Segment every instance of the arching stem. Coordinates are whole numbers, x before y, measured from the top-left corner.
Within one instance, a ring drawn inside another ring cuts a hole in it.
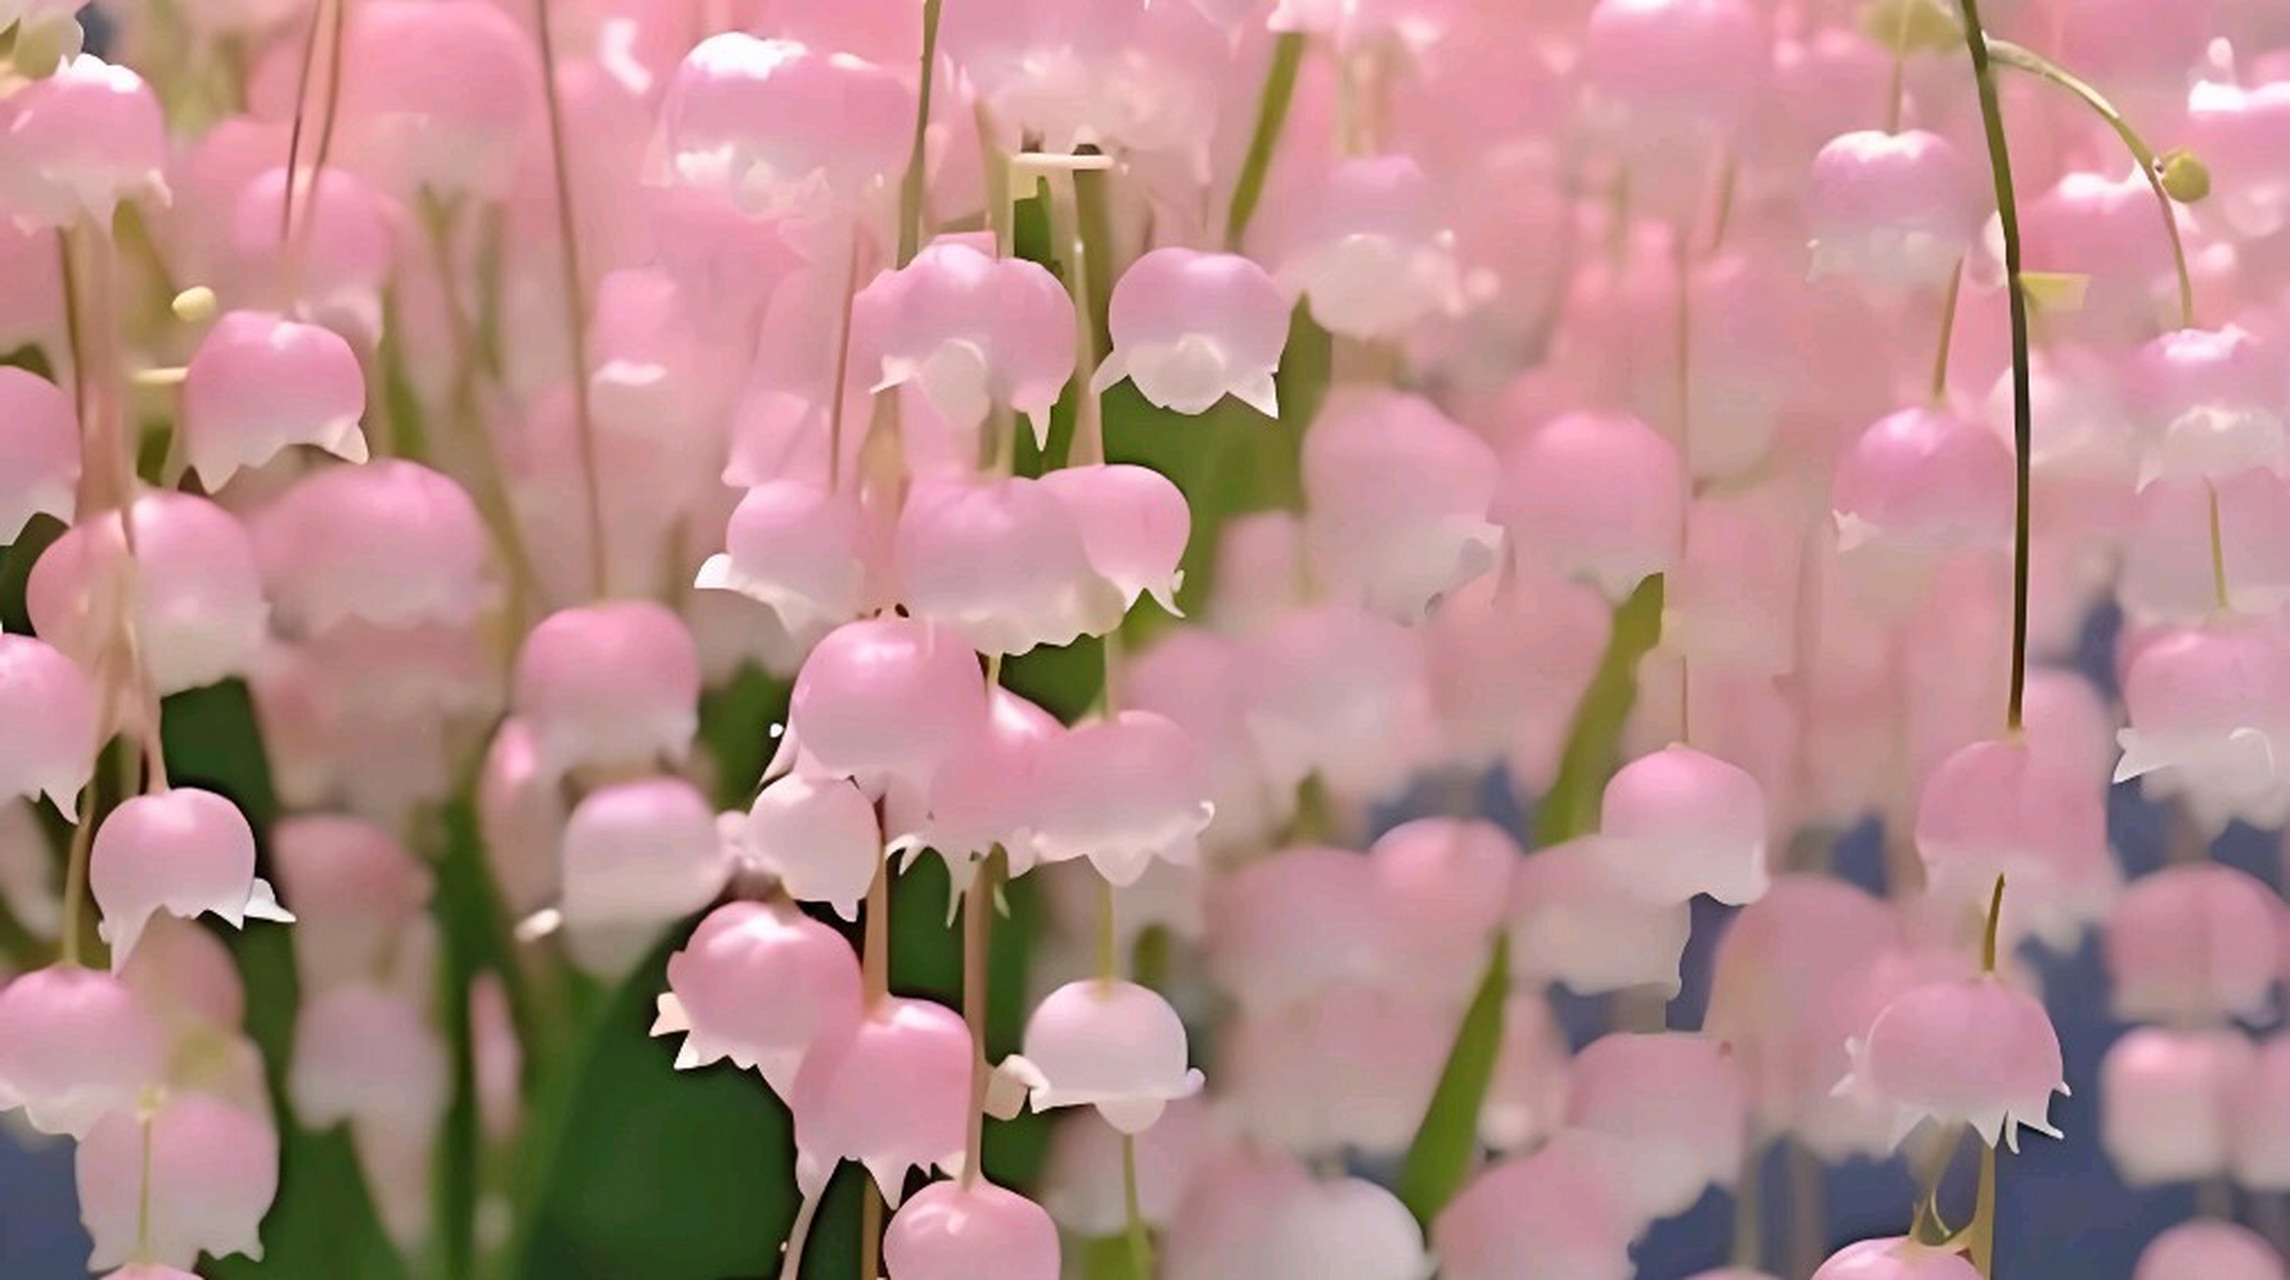
[[[2191,276],[2176,216],[2175,203],[2163,184],[2162,163],[2154,151],[2115,106],[2093,86],[2038,53],[2007,41],[1986,39],[1983,46],[1996,63],[2031,73],[2065,90],[2083,102],[2113,130],[2131,154],[2157,202],[2172,255],[2178,291],[2180,328],[2195,327],[2195,310]],[[1968,32],[1977,31],[1977,19],[1966,5]]]

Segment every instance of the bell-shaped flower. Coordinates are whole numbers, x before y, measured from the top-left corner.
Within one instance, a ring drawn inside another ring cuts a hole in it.
[[[1560,1138],[1532,1154],[1488,1165],[1440,1212],[1432,1227],[1431,1241],[1447,1280],[1626,1280],[1634,1274],[1628,1250],[1641,1225],[1618,1193],[1616,1171],[1606,1164],[1600,1145]]]
[[[1081,525],[1055,493],[1041,483],[1020,477],[977,483],[926,480],[913,488],[900,515],[893,550],[893,565],[909,615],[961,634],[978,652],[1021,655],[1039,645],[1062,646],[1085,634],[1102,634],[1118,624],[1125,606],[1122,593],[1096,571],[1087,553]]]
[[[952,629],[909,618],[889,616],[843,624],[819,642],[797,675],[790,698],[787,735],[802,758],[821,772],[855,778],[870,792],[895,779],[919,790],[947,757],[972,741],[987,712],[985,681],[975,653]]]
[[[2267,469],[2253,468],[2216,481],[2193,478],[2158,479],[2139,492],[2115,594],[2128,615],[2143,621],[2194,623],[2222,614],[2266,616],[2290,603],[2290,480]]]
[[[2276,77],[2265,83],[2245,86],[2202,78],[2188,91],[2185,141],[2212,176],[2212,199],[2226,223],[2242,236],[2260,239],[2273,234],[2290,220],[2290,154],[2280,143],[2290,126],[2290,78]]]
[[[1046,863],[1085,857],[1114,886],[1133,885],[1155,858],[1185,866],[1196,860],[1198,839],[1213,816],[1205,767],[1197,744],[1171,720],[1149,711],[1124,711],[1109,719],[1084,724],[1044,744],[1038,773],[1039,807],[1033,838],[1034,852]]]
[[[1867,1128],[1865,1109],[1831,1095],[1835,1083],[1850,1069],[1845,1040],[1866,1027],[1868,1016],[1856,1011],[1861,978],[1899,938],[1899,919],[1868,893],[1832,877],[1797,874],[1778,876],[1765,896],[1742,912],[1720,938],[1713,965],[1711,999],[1704,1030],[1732,1044],[1748,1086],[1756,1122],[1766,1131],[1793,1130],[1826,1152],[1855,1145]]]
[[[1485,967],[1490,944],[1503,919],[1513,875],[1522,856],[1516,843],[1499,827],[1486,822],[1426,817],[1393,828],[1377,839],[1368,854],[1376,899],[1388,928],[1388,979],[1436,999],[1466,1002]]]
[[[357,6],[347,23],[343,63],[359,71],[343,79],[340,108],[345,147],[360,173],[380,177],[409,204],[424,191],[440,198],[496,199],[506,194],[519,168],[520,150],[534,142],[543,123],[542,70],[535,43],[507,13],[485,6],[436,7],[407,0],[381,0]]]
[[[1679,963],[1691,928],[1688,903],[1652,901],[1635,889],[1617,861],[1597,851],[1598,836],[1544,848],[1520,863],[1515,873],[1508,917],[1511,969],[1515,979],[1532,983],[1555,982],[1582,996],[1647,986],[1673,996],[1680,988]]]
[[[2132,1280],[2282,1280],[2289,1274],[2282,1256],[2266,1238],[2248,1228],[2232,1222],[2206,1218],[2183,1222],[2160,1233],[2144,1248],[2133,1269]]]
[[[924,1188],[901,1207],[886,1228],[882,1246],[884,1261],[897,1280],[1059,1280],[1061,1257],[1056,1224],[1041,1206],[1012,1191],[984,1182],[939,1181]]]
[[[685,946],[670,956],[665,969],[670,991],[661,996],[653,1035],[685,1034],[675,1063],[680,1070],[700,1067],[727,1058],[742,1068],[757,1070],[780,1096],[787,1097],[804,1057],[815,1043],[846,1034],[862,1014],[862,984],[858,960],[849,944],[832,929],[785,905],[733,902],[717,908],[703,920]],[[757,999],[759,991],[773,993],[770,999]]]
[[[2105,792],[2094,782],[2026,742],[1988,741],[1971,743],[1947,756],[1924,781],[1917,803],[1914,840],[1926,873],[1928,894],[1969,914],[1982,911],[1999,875],[2012,886],[2004,906],[2006,935],[2016,937],[2032,933],[2054,948],[2072,948],[2082,927],[2104,908],[2115,881],[2106,838]]]
[[[0,719],[11,727],[0,739],[0,793],[10,797],[48,797],[62,813],[72,814],[78,793],[91,777],[101,738],[99,694],[83,670],[55,647],[28,636],[0,635]]]
[[[1769,65],[1769,35],[1755,7],[1743,0],[1600,0],[1591,10],[1583,37],[1581,57],[1587,119],[1600,133],[1636,155],[1675,156],[1683,144],[1722,141],[1745,124]]]
[[[84,1136],[106,1115],[133,1114],[146,1090],[165,1081],[169,1048],[163,1024],[127,983],[109,974],[73,966],[56,966],[19,975],[0,988],[0,1110],[22,1107],[32,1127],[43,1132]]]
[[[1506,459],[1494,516],[1509,532],[1514,548],[1536,550],[1559,574],[1592,582],[1612,601],[1626,597],[1642,578],[1670,567],[1680,552],[1687,483],[1678,449],[1641,420],[1619,415],[1576,413],[1564,415],[1538,429]]]
[[[1293,1160],[1275,1155],[1234,1153],[1199,1176],[1170,1227],[1162,1268],[1167,1280],[1217,1280],[1241,1275],[1269,1280],[1426,1280],[1432,1270],[1419,1227],[1394,1194],[1362,1178],[1315,1179]]]
[[[1929,1246],[1907,1237],[1862,1240],[1848,1245],[1830,1256],[1814,1273],[1813,1280],[1978,1280],[1980,1273],[1961,1253],[1949,1248]]]
[[[1732,763],[1683,744],[1674,744],[1623,765],[1607,784],[1601,801],[1600,837],[1592,847],[1611,862],[1617,881],[1657,902],[1678,903],[1703,893],[1729,905],[1743,905],[1763,896],[1769,881],[1767,866],[1768,821],[1763,789],[1751,774]]]
[[[2236,1019],[2264,1020],[2272,1011],[2274,990],[2281,973],[2279,953],[2283,908],[2279,897],[2261,881],[2238,869],[2217,864],[2175,865],[2132,881],[2107,919],[2103,950],[2113,984],[2112,1010],[2126,1021],[2158,1021],[2199,1028]]]
[[[1926,1119],[1944,1125],[1969,1124],[1990,1147],[2005,1144],[2015,1151],[2022,1126],[2058,1138],[2047,1117],[2051,1094],[2067,1094],[2059,1038],[2041,1001],[1986,974],[1967,979],[1930,982],[1907,989],[1885,1005],[1865,1034],[1848,1042],[1852,1072],[1837,1086],[1840,1093],[1860,1095],[1891,1111],[1895,1143]]]
[[[1251,1013],[1221,1031],[1213,1071],[1219,1083],[1219,1101],[1237,1137],[1261,1146],[1280,1148],[1307,1160],[1352,1153],[1370,1157],[1395,1156],[1406,1149],[1430,1104],[1455,1033],[1457,1009],[1413,999],[1386,980],[1344,982],[1268,1014]],[[1341,1072],[1328,1069],[1337,1060],[1345,1064]]]
[[[1571,1089],[1571,1059],[1565,1032],[1559,1025],[1548,1000],[1540,994],[1512,994],[1503,1005],[1503,1033],[1476,1131],[1481,1143],[1497,1153],[1525,1152],[1543,1144],[1564,1126]]]
[[[105,1280],[200,1280],[195,1273],[161,1265],[144,1263],[135,1263],[108,1273]]]
[[[547,765],[558,770],[588,765],[684,759],[698,726],[700,675],[697,650],[691,632],[677,615],[655,602],[629,599],[560,610],[535,624],[518,653],[513,674],[512,712],[532,727]]]
[[[841,1034],[820,1038],[806,1057],[786,1099],[794,1118],[798,1184],[807,1195],[817,1194],[838,1161],[851,1158],[865,1166],[888,1201],[897,1204],[910,1168],[951,1167],[961,1161],[972,1104],[973,1043],[963,1020],[947,1007],[925,1000],[885,996]]]
[[[696,587],[734,591],[765,604],[793,637],[811,638],[858,615],[865,596],[867,559],[862,548],[860,517],[856,502],[808,479],[769,480],[750,489],[733,511],[725,530],[725,551],[709,557],[698,572]]]
[[[295,918],[280,906],[268,882],[255,875],[256,848],[253,830],[237,806],[223,796],[193,786],[133,797],[117,806],[95,832],[89,866],[89,887],[104,919],[100,931],[110,945],[114,972],[124,966],[151,915],[161,912],[188,919],[209,912],[240,928],[248,918],[290,922]]]
[[[1291,304],[1270,275],[1252,260],[1236,254],[1210,253],[1164,246],[1145,253],[1125,270],[1111,293],[1107,322],[1113,349],[1092,378],[1091,391],[1100,394],[1126,377],[1150,404],[1184,414],[1202,414],[1229,394],[1268,417],[1279,416],[1274,378],[1288,339]]]
[[[544,908],[557,897],[560,883],[557,851],[568,808],[556,775],[544,767],[536,736],[528,725],[512,717],[502,721],[481,765],[476,788],[477,826],[490,870],[512,918],[523,918]]]
[[[236,1031],[244,1024],[246,989],[231,951],[218,934],[191,921],[160,914],[150,920],[134,954],[117,975],[174,1036],[217,1030]]]
[[[2284,744],[2290,744],[2290,637],[2274,619],[2259,619],[2169,630],[2144,640],[2131,658],[2122,683],[2129,726],[2117,733],[2123,752],[2113,780],[2141,779],[2143,792],[2156,800],[2179,795],[2201,827],[2214,834],[2236,817],[2263,827],[2279,826],[2290,813],[2290,785],[2286,785]]]
[[[800,43],[733,31],[713,34],[692,47],[671,76],[660,112],[660,142],[673,183],[723,195],[749,216],[770,217],[850,205],[905,168],[915,117],[914,93],[896,72],[850,55],[811,49]]]
[[[1126,1134],[1138,1134],[1155,1123],[1168,1103],[1199,1091],[1202,1073],[1187,1066],[1186,1029],[1166,1000],[1153,990],[1125,981],[1091,979],[1068,983],[1049,993],[1028,1017],[1022,1055],[1006,1059],[1002,1067],[1028,1086],[1037,1112],[1064,1106],[1094,1106],[1107,1122]]]
[[[1133,1150],[1138,1217],[1156,1228],[1167,1223],[1196,1177],[1224,1144],[1224,1136],[1210,1116],[1208,1103],[1198,1096],[1172,1104],[1157,1123],[1138,1135],[1123,1135],[1094,1116],[1071,1114],[1053,1125],[1043,1169],[1043,1204],[1060,1226],[1084,1238],[1121,1234],[1128,1216],[1124,1147]]]
[[[2009,533],[2013,508],[2013,464],[2008,446],[1989,428],[1943,409],[1917,407],[1893,413],[1868,428],[1838,462],[1832,494],[1840,547],[1848,552],[1873,543],[1894,548],[1937,550],[2001,545]]]
[[[457,482],[441,473],[403,459],[380,459],[364,466],[324,468],[301,479],[262,513],[256,525],[265,578],[285,622],[314,635],[353,617],[390,628],[431,620],[462,624],[476,615],[487,594],[488,535],[474,502]]]
[[[1334,589],[1356,593],[1370,609],[1405,621],[1419,618],[1444,595],[1495,566],[1501,531],[1486,518],[1496,494],[1499,463],[1486,443],[1419,397],[1388,391],[1337,391],[1322,408],[1303,444],[1302,469],[1306,503],[1305,544],[1321,580]]]
[[[69,393],[38,375],[13,367],[0,367],[0,419],[12,424],[0,438],[0,544],[13,544],[34,515],[46,514],[67,522],[73,517],[81,466],[78,418]]]
[[[2138,1027],[2110,1046],[2100,1065],[2100,1138],[2110,1160],[2127,1185],[2142,1186],[2232,1177],[2236,1143],[2234,1103],[2255,1068],[2257,1055],[2248,1039],[2237,1031],[2183,1032]]]
[[[274,165],[240,187],[225,226],[214,230],[227,237],[229,252],[216,272],[221,278],[261,280],[276,297],[299,299],[304,314],[353,338],[378,339],[382,326],[383,299],[401,243],[396,210],[366,179],[339,166],[295,175],[292,209],[297,247],[292,255],[279,253],[279,230],[288,183],[283,151],[268,143],[258,154]]]
[[[856,920],[857,906],[877,876],[884,873],[885,844],[874,807],[858,786],[846,779],[816,778],[797,773],[772,782],[759,793],[740,832],[745,855],[755,866],[773,875],[793,899],[826,904],[847,920]]]
[[[1813,162],[1806,212],[1811,232],[1812,276],[1843,275],[1894,288],[1927,287],[1948,282],[1969,250],[1983,214],[1973,174],[1952,143],[1936,133],[1914,128],[1895,133],[1867,130],[1844,133],[1823,146]]]
[[[1739,1069],[1726,1043],[1706,1036],[1616,1033],[1592,1042],[1575,1058],[1567,1117],[1570,1126],[1616,1139],[1608,1149],[1621,1173],[1623,1198],[1649,1220],[1689,1210],[1708,1186],[1731,1186],[1740,1171],[1748,1130],[1747,1101]]]
[[[2279,471],[2290,462],[2290,441],[2285,434],[2285,417],[2290,414],[2290,393],[2284,390],[2285,366],[2274,350],[2244,329],[2230,325],[2220,329],[2183,329],[2162,335],[2141,347],[2131,361],[2126,390],[2140,429],[2140,483],[2167,477],[2193,477],[2220,480],[2257,466]]]
[[[947,859],[957,890],[967,887],[970,868],[998,845],[1006,851],[1012,875],[1022,874],[1033,865],[1032,831],[1039,825],[1041,759],[1065,730],[1054,717],[1032,702],[997,685],[989,689],[989,712],[972,743],[951,753],[931,779],[917,829],[896,836],[888,843],[892,854],[928,847]]]
[[[133,509],[134,552],[130,557],[116,511],[74,526],[42,552],[26,585],[26,604],[34,630],[90,669],[128,621],[117,616],[117,603],[131,598],[138,656],[161,697],[252,672],[270,617],[253,544],[235,516],[218,505],[187,493],[153,492],[136,499]]]
[[[1095,572],[1119,590],[1125,608],[1148,592],[1169,613],[1180,614],[1175,597],[1184,577],[1179,567],[1191,532],[1191,511],[1184,492],[1165,476],[1151,468],[1123,463],[1060,468],[1041,477],[1040,485],[1060,499],[1079,528],[1084,552]]]
[[[1250,638],[1240,675],[1249,688],[1246,719],[1270,785],[1291,787],[1314,775],[1339,799],[1365,800],[1380,797],[1402,784],[1416,768],[1424,730],[1418,716],[1424,694],[1420,637],[1386,617],[1343,604],[1285,612],[1265,632]]]
[[[149,84],[134,71],[82,53],[57,68],[54,74],[22,85],[0,101],[0,211],[24,232],[66,229],[84,222],[108,229],[118,205],[146,197],[167,198],[168,139],[161,104]]]
[[[1208,901],[1206,963],[1219,988],[1249,1010],[1268,1012],[1305,999],[1340,982],[1375,979],[1385,972],[1388,933],[1381,918],[1374,864],[1357,854],[1334,848],[1291,848],[1247,864],[1225,877]]]
[[[281,820],[271,828],[268,850],[283,895],[295,904],[298,920],[305,925],[292,934],[303,992],[310,993],[353,979],[384,974],[406,928],[424,915],[434,884],[429,869],[385,830],[357,818],[330,814],[303,814]]]
[[[263,1254],[259,1227],[279,1190],[279,1138],[272,1118],[206,1095],[175,1094],[147,1116],[127,1111],[111,1114],[83,1137],[77,1150],[76,1178],[82,1221],[94,1243],[89,1268],[98,1271],[135,1260],[185,1268],[194,1266],[202,1252],[218,1258],[240,1253],[259,1262]]]
[[[367,461],[367,445],[359,424],[367,402],[363,373],[350,343],[332,330],[263,312],[233,310],[216,321],[190,359],[183,381],[180,427],[189,464],[209,491],[219,488],[241,467],[258,467],[291,445],[311,445],[356,464]]]
[[[1436,188],[1415,161],[1401,154],[1349,159],[1328,172],[1310,190],[1298,193],[1290,226],[1284,227],[1275,274],[1285,292],[1306,297],[1313,318],[1333,334],[1363,340],[1391,339],[1428,315],[1458,305],[1459,287],[1454,236],[1442,214]]]
[[[424,1006],[406,995],[364,982],[352,982],[306,1000],[298,1011],[294,1055],[287,1083],[298,1121],[320,1131],[343,1122],[425,1129],[442,1116],[453,1095],[452,1069],[445,1041],[425,1015]]]
[[[572,810],[561,839],[562,915],[576,958],[596,972],[615,973],[634,963],[668,925],[703,908],[720,893],[732,870],[714,812],[690,784],[675,778],[651,778],[619,783],[591,792]]]
[[[938,413],[964,430],[976,430],[996,404],[1028,416],[1038,443],[1046,441],[1049,411],[1075,370],[1077,335],[1072,299],[1048,269],[1024,259],[997,259],[963,239],[941,239],[924,248],[907,266],[879,275],[859,292],[852,305],[853,344],[870,355],[879,373],[876,391],[913,383]]]

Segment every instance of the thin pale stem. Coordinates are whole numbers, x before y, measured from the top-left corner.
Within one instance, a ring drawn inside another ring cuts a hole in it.
[[[566,302],[566,336],[573,387],[575,432],[585,498],[593,594],[601,598],[609,593],[609,559],[591,395],[587,375],[587,292],[580,254],[579,235],[562,108],[555,73],[556,64],[552,17],[552,0],[535,0],[537,35],[551,154],[554,202],[559,235],[559,262]]]
[[[870,1174],[863,1177],[862,1221],[860,1227],[860,1263],[859,1274],[863,1280],[878,1280],[881,1274],[880,1254],[885,1214],[885,1204],[883,1194]]]
[[[2009,731],[2017,733],[2023,721],[2029,626],[2030,494],[2033,408],[2032,404],[2028,305],[2023,282],[2023,248],[2009,150],[1991,59],[1991,47],[1981,23],[1978,0],[1962,0],[1965,40],[1976,84],[2002,236],[2008,295],[2013,393],[2015,473],[2015,516],[2012,656],[2006,720]]]
[[[1940,326],[1929,390],[1931,401],[1936,405],[1943,403],[1946,398],[1955,327],[1965,265],[1960,259],[1951,274],[1943,302]]]
[[[1746,1146],[1736,1188],[1730,1262],[1737,1269],[1753,1271],[1762,1269],[1764,1252],[1763,1229],[1763,1165],[1767,1147],[1765,1143],[1753,1140]]]
[[[153,1145],[152,1118],[146,1114],[140,1121],[140,1183],[138,1195],[135,1258],[146,1263],[152,1259],[151,1225]]]
[[[888,858],[881,858],[866,897],[862,945],[863,983],[867,1007],[871,1010],[888,997],[889,979],[890,896],[889,892],[890,866]]]
[[[60,931],[60,962],[69,967],[84,964],[82,940],[88,903],[88,876],[93,830],[96,823],[96,784],[92,777],[81,796],[77,820],[68,849]]]
[[[1982,1142],[1979,1158],[1979,1176],[1973,1221],[1967,1230],[1967,1251],[1974,1266],[1984,1280],[1992,1280],[1995,1275],[1994,1257],[1998,1174],[1998,1155],[1995,1147]]]
[[[784,1248],[779,1280],[798,1280],[808,1239],[818,1208],[819,1194],[808,1194],[801,1197]]]
[[[2025,71],[2069,92],[2099,116],[2123,142],[2157,202],[2172,255],[2178,291],[2180,327],[2191,328],[2196,324],[2192,280],[2173,200],[2163,184],[2161,162],[2153,150],[2116,106],[2092,85],[2034,51],[2007,41],[1988,39],[1984,43],[1989,56],[1998,64]],[[1967,25],[1976,31],[1977,20],[1968,7]]]
[[[278,236],[282,246],[288,242],[293,224],[293,214],[296,179],[307,112],[308,93],[315,66],[319,30],[325,21],[327,9],[323,2],[313,6],[303,43],[294,100],[295,108],[291,122],[285,171],[286,181],[282,192]]]
[[[1121,978],[1117,929],[1117,914],[1115,892],[1111,883],[1100,878],[1097,917],[1097,970],[1100,981],[1109,985]]]
[[[1125,1223],[1125,1233],[1134,1276],[1139,1280],[1148,1280],[1156,1274],[1152,1242],[1142,1213],[1135,1136],[1125,1133],[1122,1137],[1122,1165]]]
[[[1985,925],[1982,954],[1983,973],[1992,975],[1997,971],[2000,933],[2001,910],[2005,889],[2005,876],[1998,874],[1993,888]]]
[[[926,175],[926,141],[930,116],[942,0],[924,0],[917,115],[906,172],[901,184],[898,265],[903,266],[913,259],[920,248]]]
[[[971,1088],[971,1103],[960,1183],[965,1188],[972,1186],[981,1175],[986,1100],[992,1072],[986,1049],[986,1032],[989,1007],[989,985],[990,945],[996,887],[1000,879],[1004,856],[998,848],[988,854],[963,898],[963,1015],[974,1049]]]
[[[2207,519],[2211,565],[2216,606],[2222,614],[2231,611],[2231,596],[2225,555],[2220,500],[2215,483],[2206,479]]]
[[[865,240],[863,229],[854,224],[838,322],[838,339],[829,410],[829,443],[828,472],[830,493],[838,491],[841,481],[846,396],[852,345],[853,315]]]

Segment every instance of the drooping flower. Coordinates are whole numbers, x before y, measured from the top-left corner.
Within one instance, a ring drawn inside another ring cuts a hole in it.
[[[367,461],[367,445],[359,424],[367,401],[363,375],[350,343],[329,329],[261,312],[233,311],[218,319],[193,355],[185,372],[181,428],[190,465],[209,490],[221,487],[242,467],[258,467],[290,445],[311,445],[356,464]]]
[[[1028,1018],[1023,1054],[1002,1063],[1029,1087],[1036,1111],[1065,1106],[1092,1106],[1114,1127],[1132,1135],[1154,1125],[1168,1103],[1199,1091],[1202,1073],[1186,1066],[1186,1032],[1174,1009],[1155,991],[1126,981],[1083,980],[1066,984],[1047,995]]]
[[[103,915],[102,934],[111,947],[114,972],[125,965],[151,915],[161,912],[185,918],[211,913],[240,928],[248,918],[292,922],[293,915],[281,907],[267,881],[255,875],[256,849],[254,833],[238,807],[220,794],[193,787],[184,787],[131,798],[114,809],[95,833],[89,867],[89,887]]]
[[[1107,318],[1113,349],[1092,377],[1091,390],[1101,393],[1126,377],[1151,404],[1183,414],[1204,414],[1228,394],[1270,418],[1279,414],[1274,378],[1288,339],[1290,304],[1268,272],[1246,257],[1162,246],[1131,262],[1113,289]]]

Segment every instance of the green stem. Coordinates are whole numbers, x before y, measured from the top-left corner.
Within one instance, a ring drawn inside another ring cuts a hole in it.
[[[1420,1222],[1428,1227],[1467,1180],[1478,1149],[1478,1118],[1493,1077],[1503,1035],[1504,1007],[1509,993],[1508,934],[1498,933],[1486,969],[1462,1020],[1425,1115],[1404,1157],[1394,1190]]]
[[[1930,386],[1931,401],[1936,405],[1945,401],[1953,342],[1953,332],[1960,300],[1964,263],[1960,260],[1952,272],[1943,303],[1940,330],[1935,356]]]
[[[1536,835],[1539,845],[1557,844],[1595,829],[1599,802],[1606,781],[1616,767],[1619,735],[1636,699],[1638,665],[1660,640],[1665,591],[1661,574],[1646,578],[1614,611],[1612,631],[1606,652],[1579,705],[1554,782],[1539,804]]]
[[[1994,1251],[1998,1172],[1998,1156],[1995,1146],[1982,1143],[1980,1153],[1979,1175],[1974,1220],[1967,1230],[1967,1244],[1971,1262],[1984,1280],[1992,1280],[1995,1275]]]
[[[2162,182],[2162,165],[2156,153],[2114,105],[2092,85],[2034,51],[2005,40],[1987,39],[1984,47],[1996,63],[2031,73],[2075,96],[2105,121],[2129,150],[2157,202],[2173,259],[2177,285],[2181,328],[2193,328],[2196,322],[2191,275],[2172,199]],[[1975,32],[1979,21],[1967,5],[1967,24]]]
[[[2028,305],[2023,285],[2022,240],[2008,146],[1991,59],[1991,47],[1981,24],[1978,0],[1962,0],[1965,39],[1976,83],[2002,235],[2008,294],[2012,369],[2015,460],[2015,516],[2012,661],[2007,710],[2007,728],[2016,734],[2022,724],[2027,666],[2032,422]]]
[[[1993,974],[1997,971],[2001,910],[2005,887],[2005,877],[1999,873],[1996,879],[1986,920],[1982,954],[1983,973]]]
[[[1225,231],[1225,246],[1230,253],[1239,251],[1262,196],[1269,168],[1294,97],[1306,42],[1301,32],[1282,33],[1275,44],[1247,153],[1231,201]]]

